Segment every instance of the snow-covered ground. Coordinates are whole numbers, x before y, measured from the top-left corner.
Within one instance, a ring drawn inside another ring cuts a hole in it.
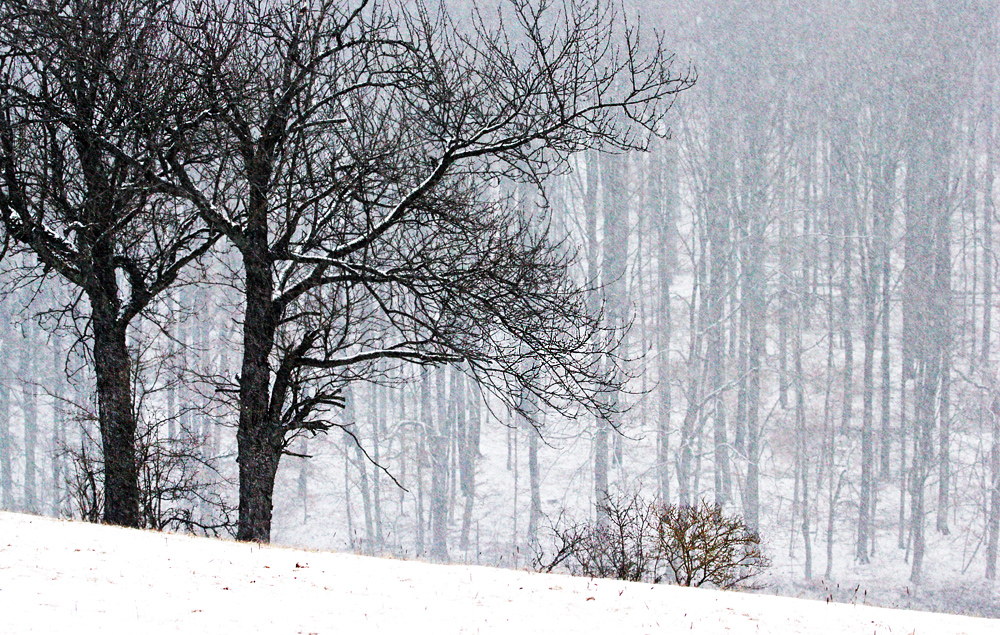
[[[448,565],[299,550],[133,530],[0,512],[0,633],[241,633],[541,633],[709,633],[950,634],[993,634],[1000,632],[1000,620],[916,612],[759,595],[581,578],[461,565]]]

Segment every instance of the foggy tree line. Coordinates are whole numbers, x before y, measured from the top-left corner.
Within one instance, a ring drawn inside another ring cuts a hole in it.
[[[751,7],[721,1],[645,9],[644,18],[676,26],[676,48],[698,62],[698,86],[680,99],[670,141],[655,143],[647,154],[584,154],[573,159],[573,172],[549,182],[545,193],[556,231],[578,246],[578,278],[598,282],[607,322],[632,326],[618,348],[628,379],[623,391],[606,395],[630,406],[616,421],[593,419],[590,433],[562,438],[561,418],[543,416],[543,431],[558,439],[551,450],[520,422],[489,411],[485,425],[508,424],[507,476],[483,466],[480,481],[502,482],[516,509],[496,515],[511,533],[498,548],[514,558],[518,549],[545,541],[544,527],[565,508],[586,514],[610,487],[639,487],[662,500],[691,504],[706,500],[736,509],[784,550],[797,576],[830,578],[844,563],[868,564],[876,555],[907,562],[912,581],[923,578],[929,542],[938,557],[995,579],[1000,507],[1000,458],[993,313],[996,260],[993,252],[996,76],[996,7],[990,3],[890,6],[885,3],[848,3],[828,14],[786,3]],[[368,485],[353,480],[349,487],[359,497]],[[454,433],[455,453],[462,453],[461,433]]]
[[[659,447],[654,465],[659,497],[692,505],[702,498],[738,506],[749,525],[768,533],[787,532],[789,553],[807,579],[816,573],[814,548],[825,546],[824,578],[831,576],[835,544],[851,544],[855,563],[867,564],[876,550],[898,549],[921,581],[930,531],[944,537],[957,530],[984,556],[986,577],[995,578],[1000,496],[993,305],[996,259],[993,251],[997,16],[994,3],[916,3],[844,2],[826,12],[792,3],[705,2],[662,9],[678,25],[678,49],[698,60],[698,88],[682,101],[674,139],[628,162],[627,282],[635,319],[628,354],[645,356],[638,366],[642,387],[629,416]],[[599,156],[604,231],[588,232],[588,241],[624,240],[616,222],[620,166]],[[594,482],[604,479],[604,449],[595,440]],[[606,247],[601,265],[609,281],[620,266]],[[646,461],[625,469],[651,486]],[[576,213],[587,193],[571,194],[567,213]]]

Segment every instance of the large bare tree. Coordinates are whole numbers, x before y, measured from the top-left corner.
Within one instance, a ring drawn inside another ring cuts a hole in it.
[[[66,308],[66,315],[86,321],[85,334],[96,377],[103,454],[106,522],[130,526],[141,524],[135,450],[136,422],[127,329],[178,277],[183,269],[210,249],[217,237],[187,205],[169,193],[158,175],[164,155],[182,163],[185,159],[172,151],[177,135],[170,131],[176,122],[193,120],[194,100],[170,69],[176,63],[163,26],[169,16],[166,5],[133,0],[35,2],[10,0],[0,7],[0,212],[8,241],[33,254],[36,266],[24,274],[41,278],[57,274],[78,292],[78,299]]]
[[[239,286],[245,293],[242,370],[235,390],[239,393],[240,539],[269,540],[274,479],[281,456],[296,433],[329,429],[339,387],[352,378],[370,375],[376,362],[431,364],[461,361],[485,385],[507,395],[531,394],[543,404],[566,412],[576,402],[600,411],[620,378],[595,366],[596,352],[614,339],[602,333],[600,317],[588,311],[586,289],[569,278],[570,253],[548,239],[545,227],[498,194],[501,179],[539,182],[562,166],[568,154],[590,148],[641,149],[657,131],[673,95],[693,82],[676,74],[657,40],[645,49],[612,5],[571,0],[558,4],[517,0],[475,12],[460,25],[443,8],[363,1],[350,4],[321,0],[299,5],[252,1],[221,2],[192,12],[176,32],[194,58],[187,71],[208,104],[205,124],[188,135],[193,142],[209,137],[217,148],[208,162],[196,167],[174,163],[171,177],[182,183],[207,222],[227,236],[242,258]]]

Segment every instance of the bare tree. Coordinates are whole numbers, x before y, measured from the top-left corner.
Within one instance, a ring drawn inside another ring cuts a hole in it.
[[[562,166],[568,154],[593,147],[642,148],[676,94],[693,80],[670,73],[670,59],[657,43],[643,54],[635,29],[619,32],[617,11],[598,2],[504,3],[495,15],[474,11],[469,25],[461,28],[443,11],[361,1],[350,7],[329,0],[294,9],[253,2],[218,3],[190,17],[176,32],[195,58],[188,72],[209,104],[206,125],[195,134],[210,136],[217,147],[211,160],[196,168],[174,164],[173,176],[186,184],[188,195],[212,226],[225,233],[242,258],[241,286],[245,291],[242,370],[239,377],[240,539],[269,540],[274,476],[286,444],[299,433],[329,429],[337,389],[353,377],[370,377],[377,362],[432,364],[463,361],[482,384],[510,396],[525,388],[545,406],[566,412],[574,401],[600,411],[616,381],[591,362],[609,337],[598,335],[601,318],[588,312],[585,292],[568,278],[569,256],[527,217],[494,193],[496,179],[513,178],[536,183]]]
[[[77,291],[77,299],[65,309],[67,316],[82,319],[95,371],[104,462],[105,522],[131,526],[140,525],[138,477],[135,450],[136,425],[125,331],[176,280],[182,269],[210,249],[216,236],[164,189],[164,180],[155,175],[166,155],[176,162],[185,160],[173,151],[171,125],[190,119],[196,106],[172,69],[173,51],[163,36],[169,5],[129,0],[37,2],[10,0],[0,8],[0,210],[7,236],[35,256],[37,265],[21,274],[43,278],[55,273]]]

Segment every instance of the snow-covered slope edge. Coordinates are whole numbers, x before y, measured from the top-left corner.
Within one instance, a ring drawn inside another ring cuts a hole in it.
[[[132,530],[0,512],[0,633],[317,633],[573,633],[716,633],[945,634],[994,634],[1000,632],[1000,621],[746,594],[567,577],[461,565],[443,565],[289,549]]]

